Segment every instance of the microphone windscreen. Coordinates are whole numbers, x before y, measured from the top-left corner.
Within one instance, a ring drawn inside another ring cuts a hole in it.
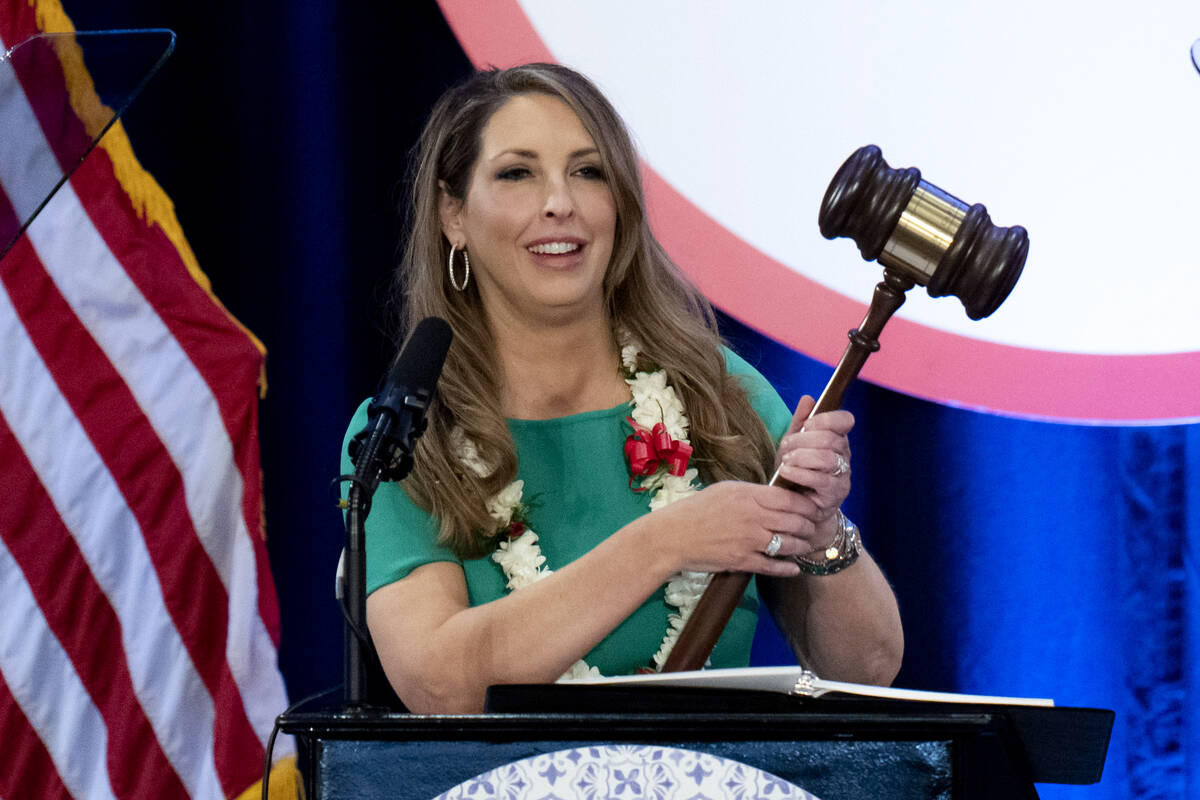
[[[357,471],[378,463],[377,458],[381,447],[392,454],[386,457],[377,476],[397,480],[403,478],[411,464],[411,454],[415,440],[425,429],[424,415],[438,382],[452,337],[450,326],[444,319],[429,317],[418,323],[385,379],[381,388],[369,404],[367,425],[349,442],[348,451]],[[396,460],[398,454],[406,457]]]
[[[427,317],[418,323],[401,352],[387,381],[388,385],[405,387],[409,389],[432,389],[439,378],[452,338],[450,326],[446,321],[438,317]]]

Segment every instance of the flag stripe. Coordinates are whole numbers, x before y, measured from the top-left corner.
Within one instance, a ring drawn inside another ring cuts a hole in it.
[[[70,794],[56,771],[54,763],[44,745],[15,701],[0,669],[0,742],[4,743],[4,769],[0,769],[0,798],[39,798],[43,800],[70,800]],[[5,579],[0,575],[0,584]]]
[[[45,512],[52,506],[8,427],[0,421],[0,471],[5,475],[9,490],[26,502],[0,504],[0,536],[23,574],[47,624],[70,659],[75,670],[110,730],[122,730],[123,736],[108,738],[108,768],[117,797],[135,798],[141,790],[154,797],[180,797],[185,793],[183,784],[163,752],[136,696],[124,653],[96,646],[96,642],[115,642],[121,639],[120,620],[90,573],[74,541],[57,516]],[[142,767],[136,775],[122,766],[138,762]]]
[[[253,538],[241,513],[244,481],[233,460],[233,449],[218,402],[184,349],[130,277],[134,272],[149,286],[194,285],[161,230],[138,223],[128,198],[117,189],[106,152],[98,150],[85,161],[27,232],[42,261],[70,305],[127,384],[183,475],[183,493],[197,533],[230,596],[222,605],[231,616],[226,655],[244,707],[262,746],[286,696],[275,662],[275,642],[261,616],[259,584],[268,559],[256,557]],[[196,323],[201,308],[212,313],[212,301],[196,286],[204,305],[166,305],[214,342],[205,345],[217,353],[216,369],[223,372],[221,386],[246,386],[232,370],[239,367],[252,382],[255,370],[240,365],[257,364],[258,352],[221,316]],[[164,281],[161,273],[175,265],[183,272],[182,281]],[[170,400],[180,394],[191,400],[186,406]],[[44,153],[53,150],[43,136]],[[84,209],[81,195],[88,198],[90,208]],[[94,223],[88,211],[101,218]],[[123,324],[113,325],[115,314]]]
[[[142,454],[158,444],[135,424],[115,424],[136,408],[117,379],[92,342],[71,317],[61,297],[37,264],[26,239],[20,240],[0,271],[9,294],[0,294],[0,302],[17,304],[0,310],[0,338],[25,384],[0,386],[0,405],[27,454],[103,589],[123,619],[139,622],[122,628],[122,640],[134,682],[172,763],[192,789],[215,783],[211,752],[197,753],[175,733],[180,706],[187,708],[193,726],[214,725],[214,704],[195,665],[196,650],[206,657],[216,685],[222,672],[221,656],[204,642],[221,641],[225,628],[203,628],[207,608],[203,582],[188,571],[203,573],[204,557],[178,537],[142,537],[142,529],[174,530],[187,512],[172,512],[171,478],[154,472],[155,453]],[[86,397],[90,409],[86,415],[100,439],[110,439],[108,453],[120,453],[119,473],[142,473],[127,490],[140,505],[167,504],[166,510],[144,509],[142,527],[84,427],[27,336],[36,335],[62,375],[71,379],[59,382],[80,401]],[[166,558],[188,559],[167,581],[157,580],[148,542],[167,552]],[[38,308],[39,324],[23,330],[16,320]],[[217,580],[210,580],[219,593],[216,608],[225,608]],[[167,695],[157,689],[165,682],[177,690]],[[169,608],[175,608],[177,626],[173,626]],[[180,631],[189,632],[190,644],[180,638]]]
[[[45,623],[23,576],[6,547],[0,544],[0,594],[5,600],[4,614],[22,620],[22,626],[0,626],[0,672],[15,702],[38,733],[63,783],[74,797],[92,800],[114,800],[105,759],[108,735],[103,720],[74,671],[69,659]],[[45,686],[54,686],[53,698],[46,698]]]

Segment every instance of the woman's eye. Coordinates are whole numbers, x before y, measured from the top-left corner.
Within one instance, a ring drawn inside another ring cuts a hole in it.
[[[531,174],[529,169],[524,167],[510,167],[502,170],[496,175],[499,180],[513,181],[519,180]]]
[[[593,165],[587,165],[579,168],[576,172],[579,175],[586,178],[597,180],[605,180],[605,175],[603,171],[599,166]]]

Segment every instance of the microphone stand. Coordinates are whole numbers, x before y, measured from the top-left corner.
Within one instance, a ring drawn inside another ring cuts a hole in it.
[[[343,700],[345,706],[351,710],[359,710],[366,705],[367,685],[367,670],[363,652],[368,638],[365,615],[365,573],[364,524],[370,502],[369,496],[364,499],[363,486],[356,480],[350,486],[346,519],[344,587],[342,601],[344,618],[343,635],[343,665],[345,678]]]
[[[378,424],[364,444],[357,460],[346,503],[345,550],[342,605],[344,618],[343,639],[344,693],[343,702],[348,711],[359,711],[367,708],[367,668],[365,653],[371,643],[366,621],[366,586],[365,523],[374,493],[384,475],[395,480],[402,480],[412,468],[411,438],[404,435],[394,440],[391,434],[396,420],[392,413],[383,413]],[[405,407],[424,410],[429,397],[417,398],[405,397]]]

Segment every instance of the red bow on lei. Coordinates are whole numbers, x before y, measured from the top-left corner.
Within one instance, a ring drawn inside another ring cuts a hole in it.
[[[650,431],[639,425],[630,417],[625,418],[633,428],[633,433],[627,437],[624,446],[625,453],[630,465],[631,476],[629,486],[633,488],[633,482],[640,478],[647,478],[657,473],[661,465],[665,465],[671,475],[682,476],[686,470],[693,448],[685,442],[672,440],[663,423],[657,423]],[[646,487],[640,487],[633,490],[637,492],[647,491]]]

